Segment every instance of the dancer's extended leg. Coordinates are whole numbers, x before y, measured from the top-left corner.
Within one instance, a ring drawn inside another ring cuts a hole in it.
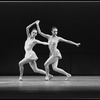
[[[57,58],[53,58],[56,60],[52,65],[54,71],[58,72],[67,76],[68,77],[64,80],[67,80],[70,76],[71,78],[71,74],[67,73],[67,72],[60,68],[58,68],[58,63],[59,59]]]
[[[35,73],[38,73],[46,75],[46,72],[44,70],[37,68],[37,64],[35,59],[34,61],[29,62],[30,65],[32,69]],[[50,73],[49,75],[51,75]]]
[[[39,73],[46,75],[46,72],[44,70],[37,68],[37,64],[35,60],[30,62],[29,63],[31,67],[34,72]]]
[[[26,58],[22,59],[19,63],[19,67],[20,73],[19,80],[22,81],[22,78],[24,70],[24,64],[29,63],[31,61],[28,59],[24,59]]]

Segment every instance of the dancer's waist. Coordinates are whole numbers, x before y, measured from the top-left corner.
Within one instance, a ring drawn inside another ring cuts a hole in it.
[[[25,49],[25,52],[35,52],[31,49]]]
[[[58,52],[60,51],[56,48],[57,49],[50,49],[50,53],[53,54],[57,52]]]

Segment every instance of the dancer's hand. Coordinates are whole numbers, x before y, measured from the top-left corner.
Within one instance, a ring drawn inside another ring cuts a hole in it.
[[[80,47],[78,46],[82,43],[77,43],[77,47]]]
[[[40,20],[38,20],[37,19],[36,24],[39,24]]]

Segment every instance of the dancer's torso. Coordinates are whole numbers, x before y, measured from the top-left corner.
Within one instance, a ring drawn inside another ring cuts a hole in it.
[[[52,54],[57,50],[57,46],[59,41],[59,37],[55,36],[57,37],[50,36],[48,41],[49,45],[49,49],[51,54]]]
[[[31,51],[34,46],[35,46],[36,42],[36,40],[35,39],[31,39],[30,37],[26,39],[28,40],[25,41],[25,45],[24,48],[26,52],[29,51]]]

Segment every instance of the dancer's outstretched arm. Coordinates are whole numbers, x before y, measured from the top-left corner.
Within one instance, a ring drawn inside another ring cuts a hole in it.
[[[49,38],[51,36],[46,34],[42,32],[41,31],[41,30],[39,26],[39,22],[41,21],[37,20],[36,22],[38,33],[42,36],[46,38]]]
[[[71,44],[78,46],[80,45],[80,43],[76,43],[72,41],[64,39],[64,38],[59,37],[59,41],[65,42]]]
[[[35,41],[39,44],[48,45],[48,42],[44,42],[37,40]]]
[[[30,27],[36,23],[36,21],[26,27],[26,32],[28,38],[30,36],[29,29]]]

